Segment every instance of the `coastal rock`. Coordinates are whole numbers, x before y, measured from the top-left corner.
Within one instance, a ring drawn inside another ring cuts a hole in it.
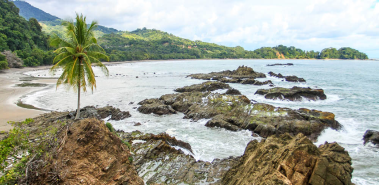
[[[169,105],[165,105],[161,100],[157,99],[146,99],[142,101],[137,104],[141,105],[137,110],[142,113],[145,114],[149,114],[153,113],[158,115],[175,114],[176,114],[176,111]]]
[[[320,100],[324,100],[326,99],[326,95],[325,95],[323,90],[321,89],[312,89],[310,88],[296,87],[288,88],[277,87],[269,89],[261,89],[257,90],[255,94],[262,95],[267,99],[271,99],[275,100],[277,99],[281,100],[300,101],[304,98],[308,99],[309,100],[315,100],[313,101]]]
[[[241,92],[239,90],[232,88],[233,89],[228,89],[225,93],[225,94],[230,95],[241,95]]]
[[[295,64],[291,63],[288,63],[284,64],[280,63],[276,63],[274,64],[267,64],[267,66],[292,66]]]
[[[242,79],[241,84],[249,84],[261,86],[262,85],[269,85],[273,84],[271,80],[266,81],[262,82],[257,80],[251,79],[245,79],[247,80],[243,80]]]
[[[306,82],[306,80],[302,78],[300,78],[296,76],[285,76],[285,80],[289,82]]]
[[[374,144],[379,146],[379,131],[369,130],[367,130],[364,135],[363,137],[364,143],[364,145],[369,142],[373,143]]]
[[[301,109],[295,110],[287,108],[276,107],[266,104],[254,103],[244,95],[223,94],[206,91],[204,92],[195,91],[173,94],[167,94],[162,96],[158,99],[152,99],[146,100],[140,103],[149,105],[156,104],[162,107],[166,106],[171,107],[176,111],[183,112],[185,119],[191,119],[195,121],[202,119],[212,119],[205,125],[208,127],[219,127],[234,131],[245,129],[250,130],[262,137],[267,137],[273,135],[287,133],[294,135],[302,133],[314,141],[316,141],[321,132],[327,128],[331,128],[337,130],[342,127],[335,119],[333,113],[324,112],[316,110]],[[154,113],[151,109],[148,113]],[[152,107],[158,107],[156,105]]]
[[[98,113],[102,119],[107,118],[105,117],[111,116],[109,120],[113,120],[117,121],[125,119],[131,117],[131,114],[127,111],[122,111],[118,108],[115,108],[111,106],[107,106],[105,107],[96,109],[98,110]]]
[[[284,185],[301,184],[324,185],[333,184],[352,185],[351,181],[353,169],[351,166],[351,159],[347,151],[336,143],[326,143],[318,148],[304,135],[299,134],[294,137],[287,134],[277,136],[272,136],[260,142],[254,140],[249,143],[239,163],[229,170],[222,179],[221,183],[225,185],[260,184],[280,184]]]
[[[283,75],[279,73],[280,74],[273,73],[275,72],[270,71],[268,74],[273,77],[282,78],[284,78],[286,81],[291,82],[305,82],[307,81],[303,78],[300,78],[296,76],[283,76]]]
[[[111,117],[107,120],[116,120],[116,121],[125,119],[131,117],[130,113],[127,111],[121,111],[120,109],[112,107],[113,106],[108,106],[101,108],[97,108],[93,106],[87,106],[85,107],[80,109],[80,118],[83,119],[89,118],[106,119],[104,118]],[[74,119],[76,115],[76,111],[73,111],[69,113],[67,117],[71,119]]]
[[[175,89],[174,91],[179,92],[193,92],[195,91],[200,92],[211,91],[223,89],[230,89],[231,87],[227,84],[220,82],[216,82],[208,81],[201,84],[197,84],[189,86],[187,86],[180,88]]]
[[[211,80],[216,80],[225,83],[240,83],[245,82],[244,84],[262,85],[267,84],[271,84],[268,82],[264,82],[254,81],[254,79],[259,78],[264,78],[267,76],[266,75],[262,73],[256,72],[251,68],[246,66],[240,66],[235,70],[231,71],[229,70],[218,72],[212,72],[208,74],[192,74],[188,76],[194,79]]]
[[[242,129],[250,130],[262,137],[266,137],[279,134],[287,133],[294,135],[302,133],[315,142],[324,129],[329,128],[339,130],[341,127],[340,123],[335,120],[333,113],[304,109],[292,110],[294,109],[276,107],[266,104],[257,103],[251,104],[242,100],[242,96],[236,96],[215,94],[211,94],[207,103],[199,104],[195,104],[188,108],[188,110],[184,112],[185,116],[184,119],[191,119],[195,121],[202,119],[212,119],[205,125],[208,127],[219,127],[234,131]]]
[[[113,132],[112,134],[102,121],[95,119],[86,119],[73,124],[68,131],[62,133],[63,143],[53,157],[45,157],[46,163],[41,164],[39,170],[28,170],[29,180],[26,184],[52,184],[52,180],[58,184],[119,184],[142,185],[144,184],[143,180],[137,175],[137,172],[131,161],[131,155],[127,145],[125,145]],[[36,163],[41,161],[34,161]]]
[[[180,148],[185,148],[187,150],[191,148],[189,144],[178,140],[165,134],[160,134],[156,135],[152,134],[144,134],[138,131],[131,132],[133,133],[118,132],[118,133],[122,139],[131,143],[134,152],[133,163],[135,165],[139,175],[143,178],[146,184],[197,184],[201,183],[212,184],[220,184],[219,181],[229,169],[233,167],[239,160],[239,157],[231,157],[224,159],[216,159],[211,162],[198,161],[190,155],[184,153]],[[184,145],[177,143],[186,143]],[[178,145],[182,145],[178,149]]]
[[[284,78],[284,76],[280,73],[277,74],[271,71],[268,73],[268,74],[273,77],[282,78]]]

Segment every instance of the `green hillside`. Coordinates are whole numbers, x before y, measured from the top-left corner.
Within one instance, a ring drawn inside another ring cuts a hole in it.
[[[12,2],[20,9],[19,14],[27,20],[31,18],[33,18],[37,19],[40,23],[42,27],[43,32],[47,33],[48,35],[55,34],[62,36],[64,31],[63,26],[61,26],[61,19],[33,6],[27,2],[19,0],[16,0]],[[96,37],[100,37],[106,34],[118,32],[119,31],[113,28],[109,28],[102,26],[98,26],[98,27],[95,32],[96,36]]]
[[[34,18],[38,20],[39,21],[53,21],[59,18],[43,11],[35,7],[24,1],[15,0],[13,2],[20,10],[19,14],[27,20],[31,19],[29,18]]]
[[[351,48],[342,48],[333,55],[325,55],[329,50],[331,48],[325,49],[321,52],[313,51],[304,51],[293,46],[289,47],[281,45],[274,47],[264,47],[251,51],[246,50],[242,47],[228,47],[200,41],[193,41],[175,36],[166,32],[153,29],[142,28],[131,32],[121,32],[114,34],[107,34],[99,38],[99,42],[107,52],[110,55],[111,61],[138,60],[184,59],[198,59],[217,58],[221,59],[230,58],[234,59],[241,58],[268,59],[322,59],[329,58],[352,59],[367,59],[367,55]]]
[[[48,36],[43,33],[41,27],[36,19],[32,18],[27,21],[23,17],[19,16],[19,9],[11,1],[5,0],[0,0],[0,51],[9,50],[13,52],[24,61],[24,65],[29,66],[36,66],[40,65],[51,64],[52,52],[48,52],[49,47],[48,40]]]

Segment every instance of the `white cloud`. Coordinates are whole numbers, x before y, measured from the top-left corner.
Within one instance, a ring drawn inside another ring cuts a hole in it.
[[[64,1],[52,0],[26,0],[31,4],[47,12],[62,18],[74,17],[75,12],[82,13],[87,16],[88,20],[98,20],[101,25],[129,31],[144,27],[162,30],[185,38],[202,40],[232,46],[239,45],[251,50],[264,46],[273,46],[281,44],[298,47],[307,50],[320,50],[327,47],[352,47],[367,53],[371,57],[379,57],[377,50],[379,46],[379,4],[374,0],[271,0],[264,1],[258,0],[237,0],[233,1],[221,0],[209,0],[205,1],[197,0],[186,1],[182,0],[165,0],[161,1],[141,0],[68,0]]]

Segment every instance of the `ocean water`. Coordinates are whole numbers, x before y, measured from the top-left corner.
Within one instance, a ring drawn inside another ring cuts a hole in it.
[[[298,86],[324,89],[328,100],[318,101],[308,101],[294,102],[275,100],[267,100],[254,94],[258,88],[271,88],[267,86],[259,86],[236,84],[229,84],[251,99],[276,106],[294,108],[306,108],[332,112],[336,115],[336,119],[345,127],[340,131],[328,129],[320,136],[315,144],[319,145],[328,142],[337,142],[348,151],[352,159],[354,169],[353,176],[353,182],[357,184],[379,184],[379,148],[369,144],[364,147],[362,138],[364,133],[367,129],[379,130],[379,72],[379,63],[374,61],[334,60],[185,60],[183,61],[163,61],[132,63],[127,63],[109,66],[110,76],[106,78],[97,67],[94,71],[97,76],[97,89],[93,92],[87,92],[82,95],[81,107],[89,105],[102,106],[111,105],[131,113],[133,117],[120,121],[110,121],[116,129],[121,129],[127,131],[139,130],[143,132],[156,133],[165,132],[181,140],[190,143],[194,151],[193,155],[197,160],[210,161],[216,158],[242,155],[248,142],[254,139],[260,140],[260,137],[252,137],[250,131],[231,132],[221,128],[208,128],[203,125],[209,120],[202,120],[195,122],[183,118],[183,114],[161,116],[140,114],[136,109],[138,102],[148,98],[157,98],[164,94],[173,93],[175,88],[204,82],[200,80],[186,78],[187,75],[195,73],[206,73],[227,70],[233,70],[242,65],[252,67],[255,71],[267,73],[271,71],[285,75],[294,75],[306,79],[307,83],[296,83],[284,82],[277,78],[269,77],[260,80],[272,80],[276,86],[287,87]],[[48,88],[28,95],[22,98],[24,102],[40,108],[59,111],[76,109],[76,93],[64,87],[57,88],[53,85]],[[35,76],[55,76],[46,70],[28,72],[27,74]],[[292,62],[295,66],[280,66],[268,67],[267,64]],[[141,123],[141,126],[134,126],[135,123]]]

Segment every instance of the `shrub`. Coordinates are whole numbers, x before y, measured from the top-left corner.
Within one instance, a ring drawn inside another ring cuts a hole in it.
[[[5,61],[0,61],[0,70],[6,69],[10,68],[8,66],[8,63]]]
[[[115,130],[112,125],[111,123],[107,122],[106,125],[109,130],[114,133],[115,131]]]

